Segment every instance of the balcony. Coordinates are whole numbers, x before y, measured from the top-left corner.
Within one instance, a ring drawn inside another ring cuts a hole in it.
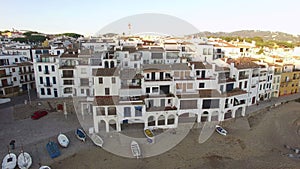
[[[44,87],[52,87],[52,84],[51,83],[48,83],[44,84]]]
[[[62,78],[73,78],[75,76],[72,74],[64,74],[63,73]]]
[[[74,65],[63,65],[58,68],[60,69],[75,69],[77,67]]]
[[[30,74],[34,73],[34,72],[33,68],[31,71],[19,71],[19,75]],[[49,72],[49,71],[48,70],[48,72]],[[45,72],[45,74],[46,74],[46,73]]]
[[[148,112],[159,111],[170,111],[177,110],[177,107],[175,106],[168,106],[164,107],[154,107],[146,108],[147,113]]]
[[[239,80],[249,79],[249,76],[247,75],[239,75]]]
[[[12,75],[11,71],[10,73],[0,74],[0,78],[7,77],[13,76]]]
[[[0,88],[3,88],[13,86],[13,83],[6,83],[8,84],[4,84],[0,85]]]
[[[167,77],[169,78],[165,77],[167,78],[153,79],[145,79],[146,82],[155,81],[172,81],[172,77]]]

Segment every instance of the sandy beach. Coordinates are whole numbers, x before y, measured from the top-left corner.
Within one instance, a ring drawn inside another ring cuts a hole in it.
[[[300,126],[300,113],[299,109],[300,103],[296,102],[289,102],[289,103],[264,111],[258,113],[254,113],[246,117],[235,119],[231,119],[221,124],[228,130],[229,134],[225,137],[215,133],[205,143],[199,144],[198,140],[200,129],[198,128],[192,129],[186,138],[175,147],[166,153],[154,157],[139,159],[132,159],[120,157],[93,146],[88,146],[77,152],[69,157],[62,159],[51,164],[52,168],[59,169],[63,168],[68,169],[116,169],[129,169],[141,168],[145,169],[162,168],[167,169],[218,168],[238,168],[251,169],[256,168],[265,169],[263,168],[284,169],[299,168],[300,159],[287,157],[288,154],[297,154],[283,146],[288,145],[292,147],[300,147],[300,136],[297,132]]]

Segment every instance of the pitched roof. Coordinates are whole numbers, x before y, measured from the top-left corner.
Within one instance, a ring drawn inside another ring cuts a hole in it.
[[[171,69],[174,70],[191,70],[191,68],[185,63],[175,63],[171,65]]]
[[[160,71],[171,70],[171,65],[165,64],[145,64],[142,66],[144,71],[154,71],[152,70],[156,71]]]
[[[118,76],[119,74],[119,70],[116,68],[99,68],[94,70],[93,71],[93,76]]]
[[[123,69],[121,70],[120,71],[120,79],[125,80],[137,79],[141,79],[142,77],[143,76],[134,69]]]
[[[205,64],[202,62],[191,62],[189,63],[193,64],[195,69],[212,69],[212,65],[210,64]]]

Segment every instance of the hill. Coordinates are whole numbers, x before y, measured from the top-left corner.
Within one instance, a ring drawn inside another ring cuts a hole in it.
[[[235,37],[248,38],[261,37],[264,41],[268,41],[272,40],[277,41],[283,41],[300,42],[300,35],[294,35],[282,32],[263,31],[255,30],[239,30],[241,31],[227,32],[211,32],[207,31],[201,32],[197,34],[198,36],[215,37]]]

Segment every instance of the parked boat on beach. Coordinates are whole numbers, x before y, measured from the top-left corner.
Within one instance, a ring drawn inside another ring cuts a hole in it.
[[[154,134],[151,129],[147,128],[145,128],[144,131],[145,136],[152,141],[151,142],[152,144],[154,141]]]
[[[85,133],[82,129],[78,128],[77,130],[76,128],[75,134],[78,139],[84,142],[85,142],[86,138],[86,134]]]
[[[29,153],[25,152],[22,150],[18,157],[17,162],[18,163],[18,167],[21,169],[26,169],[30,168],[30,167],[32,164],[32,159]]]
[[[91,136],[91,138],[94,144],[100,147],[102,147],[104,142],[102,138],[98,135],[97,136],[94,132]]]
[[[65,148],[68,147],[69,143],[69,141],[68,137],[64,134],[60,133],[57,138],[58,142],[60,145],[61,146]]]
[[[216,125],[216,132],[217,132],[222,135],[225,136],[227,135],[227,131],[225,129],[218,125]]]
[[[10,152],[3,158],[2,165],[2,169],[14,169],[16,166],[17,162],[17,158],[15,154],[14,153],[10,153]]]
[[[139,158],[141,155],[141,151],[139,145],[136,141],[133,140],[131,143],[131,150],[134,157]]]
[[[59,148],[57,144],[57,143],[51,141],[47,143],[46,147],[49,154],[51,158],[55,158],[61,155]]]
[[[38,169],[52,169],[48,166],[42,166]]]

